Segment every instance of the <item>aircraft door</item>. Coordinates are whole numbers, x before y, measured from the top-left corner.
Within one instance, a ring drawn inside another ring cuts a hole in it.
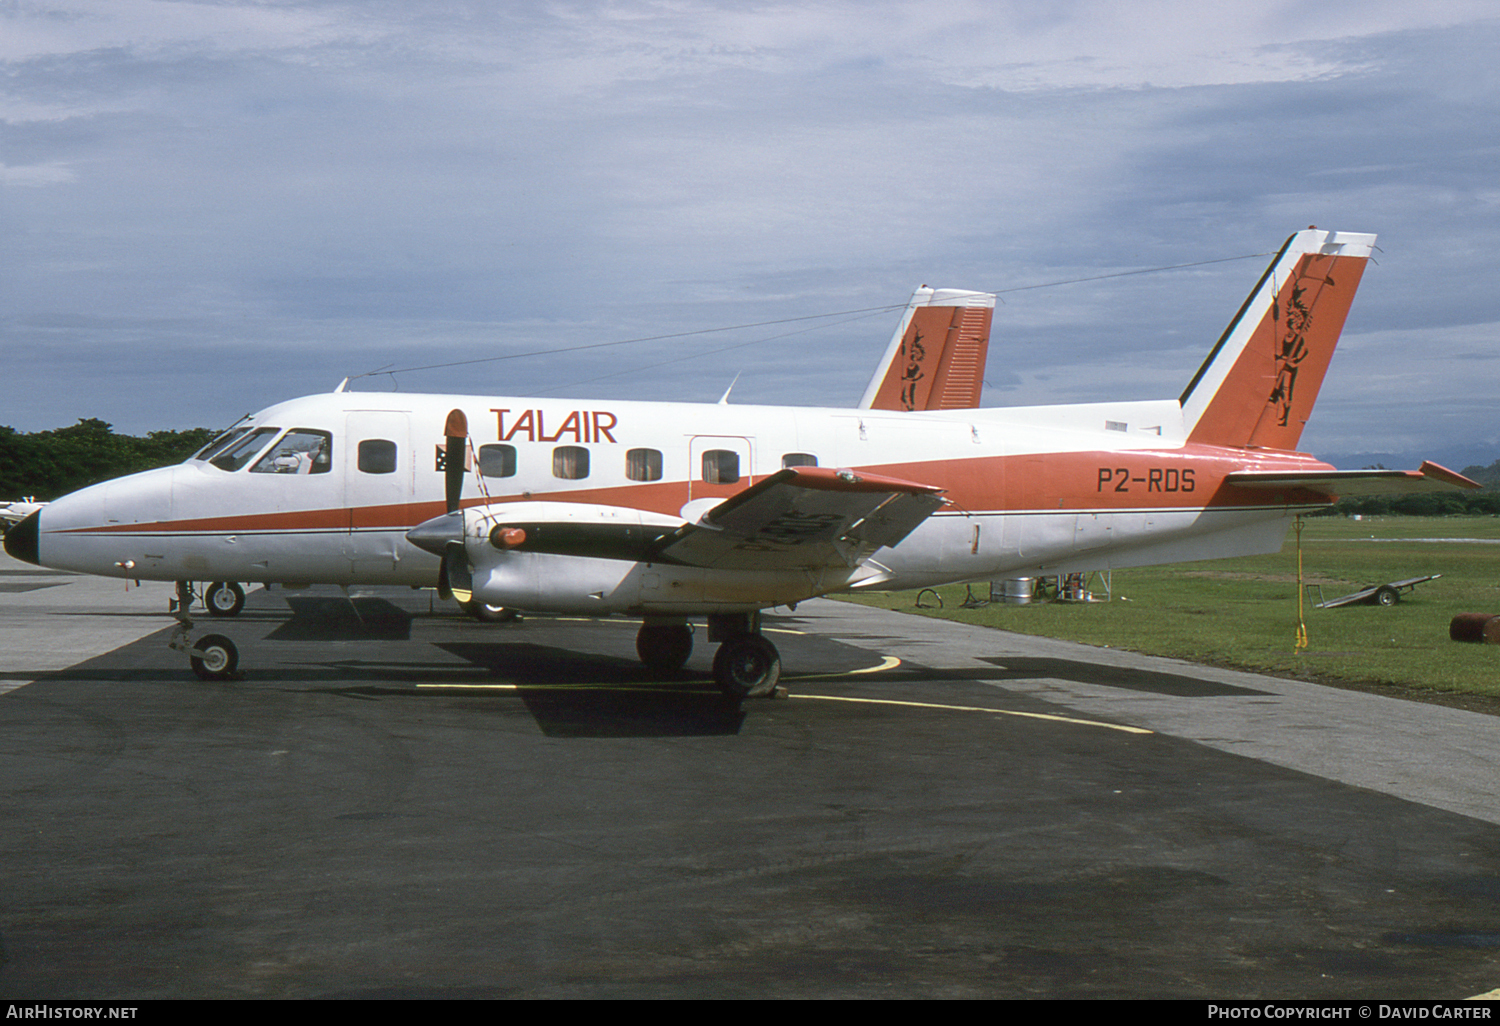
[[[369,575],[373,580],[397,570],[404,555],[409,558],[413,553],[403,534],[421,518],[413,511],[419,454],[413,450],[408,411],[350,411],[346,416],[342,466],[347,524],[343,549],[357,581]]]

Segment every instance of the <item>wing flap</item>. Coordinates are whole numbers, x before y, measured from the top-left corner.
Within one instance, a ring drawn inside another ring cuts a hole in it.
[[[1416,471],[1386,470],[1328,471],[1241,471],[1226,475],[1226,483],[1233,486],[1258,489],[1299,488],[1338,497],[1349,497],[1388,494],[1406,494],[1478,489],[1480,484],[1430,461],[1424,461]]]
[[[944,503],[940,488],[881,476],[812,467],[794,467],[778,472],[716,506],[660,549],[660,556],[670,561],[719,569],[819,569],[856,566],[876,549],[897,544]]]

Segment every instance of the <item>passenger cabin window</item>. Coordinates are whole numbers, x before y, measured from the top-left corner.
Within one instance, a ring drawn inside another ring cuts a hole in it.
[[[304,429],[294,429],[287,432],[251,469],[251,473],[267,473],[297,475],[322,474],[331,470],[331,435],[327,432]]]
[[[222,470],[233,472],[240,470],[279,432],[279,428],[263,427],[237,438],[232,437],[215,453],[208,460],[210,464]]]
[[[553,477],[574,480],[589,477],[589,449],[578,446],[560,446],[553,449]]]
[[[783,468],[807,466],[817,467],[818,463],[817,457],[811,454],[803,453],[787,453],[782,456],[781,464]]]
[[[663,475],[663,454],[658,450],[647,448],[634,448],[626,452],[626,475],[629,480],[638,481],[659,481]]]
[[[397,445],[393,441],[378,439],[367,439],[360,441],[357,452],[357,465],[360,472],[371,474],[388,474],[395,473],[397,466]]]
[[[731,450],[716,449],[705,451],[702,455],[702,481],[713,484],[729,484],[738,482],[740,478],[739,463],[739,454]]]
[[[487,477],[512,477],[517,473],[517,451],[515,446],[504,444],[487,444],[479,447],[479,462],[481,475]]]

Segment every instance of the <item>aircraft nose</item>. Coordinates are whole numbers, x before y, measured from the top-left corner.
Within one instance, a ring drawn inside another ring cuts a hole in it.
[[[14,558],[39,566],[39,519],[42,511],[38,510],[28,515],[6,532],[4,539],[4,551]]]

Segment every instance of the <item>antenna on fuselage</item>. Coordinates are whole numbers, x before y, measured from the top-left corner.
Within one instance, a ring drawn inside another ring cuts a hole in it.
[[[334,394],[343,393],[350,379],[346,376],[333,391]]]
[[[718,402],[719,405],[728,405],[728,400],[730,393],[737,382],[739,377],[744,372],[739,372],[731,382],[729,386]]]

